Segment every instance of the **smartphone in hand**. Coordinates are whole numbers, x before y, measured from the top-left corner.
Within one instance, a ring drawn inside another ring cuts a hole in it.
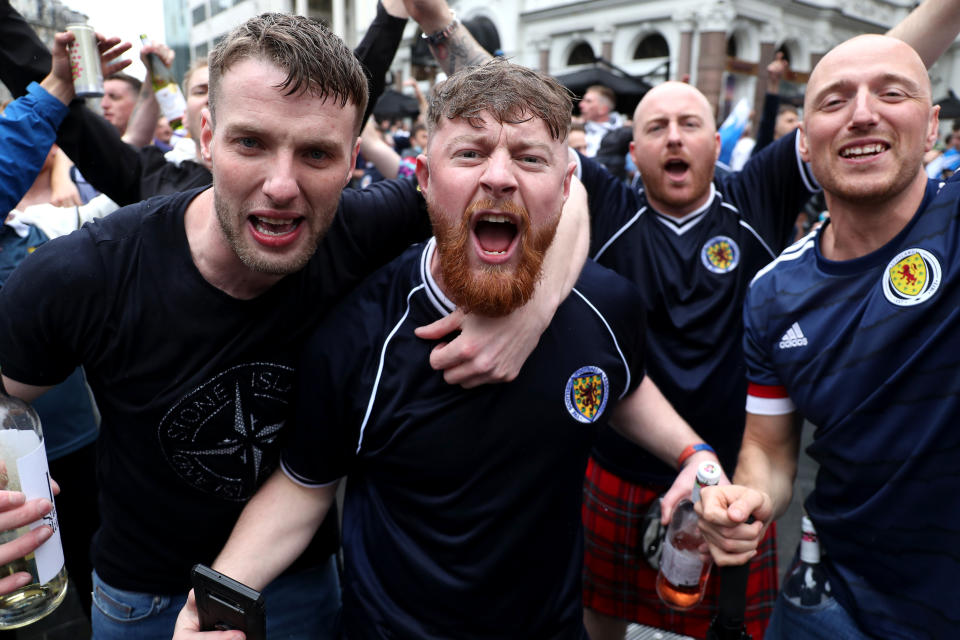
[[[264,599],[261,593],[228,577],[202,564],[198,564],[193,567],[191,575],[197,606],[201,631],[237,629],[244,632],[248,640],[266,640],[266,617]]]

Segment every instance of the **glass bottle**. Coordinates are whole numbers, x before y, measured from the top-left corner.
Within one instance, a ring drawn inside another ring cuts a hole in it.
[[[167,120],[173,130],[181,128],[182,120],[186,107],[185,99],[171,71],[156,54],[150,52],[147,56],[150,67],[153,89],[162,114]],[[140,35],[142,45],[151,44],[145,33]]]
[[[820,561],[821,557],[821,551],[817,534],[813,525],[808,517],[802,516],[802,532],[799,561],[791,568],[784,580],[783,593],[787,600],[798,606],[809,607],[816,607],[829,603],[833,598],[829,582]]]
[[[700,487],[717,485],[722,474],[719,462],[707,461],[699,465],[691,500],[684,499],[677,504],[666,534],[656,582],[656,590],[663,603],[676,610],[689,610],[701,602],[712,565],[712,560],[698,552],[703,540],[697,526],[698,518],[693,505],[700,501]]]
[[[68,583],[55,506],[49,514],[34,522],[14,530],[0,532],[0,543],[6,543],[38,526],[50,526],[55,533],[32,553],[0,567],[0,578],[22,571],[30,573],[32,577],[30,584],[0,597],[0,629],[13,629],[30,624],[52,612],[64,599]],[[0,392],[0,489],[23,492],[27,499],[46,498],[54,502],[40,421],[35,411],[29,404]]]

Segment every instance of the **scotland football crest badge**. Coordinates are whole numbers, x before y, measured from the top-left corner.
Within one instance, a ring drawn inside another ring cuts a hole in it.
[[[896,255],[888,264],[882,276],[882,286],[884,294],[888,301],[898,306],[912,306],[922,303],[934,295],[939,288],[941,280],[941,266],[936,257],[928,251],[920,248],[910,248]]]
[[[736,242],[729,236],[714,236],[704,244],[701,250],[701,260],[705,267],[713,273],[722,274],[733,271],[738,265],[740,260],[740,249]]]
[[[565,402],[567,410],[573,418],[582,423],[593,423],[602,415],[608,400],[609,390],[609,383],[606,373],[600,368],[593,366],[585,366],[574,372],[567,381],[565,392]]]

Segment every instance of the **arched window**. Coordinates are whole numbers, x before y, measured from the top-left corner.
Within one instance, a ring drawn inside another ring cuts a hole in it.
[[[586,64],[590,64],[594,62],[596,57],[590,45],[585,42],[581,42],[574,47],[569,56],[567,62],[568,66]]]
[[[726,56],[736,58],[738,50],[738,44],[735,36],[731,35],[727,40],[726,51]]]
[[[669,47],[664,37],[656,32],[643,38],[636,48],[633,55],[633,59],[641,59],[669,57]]]

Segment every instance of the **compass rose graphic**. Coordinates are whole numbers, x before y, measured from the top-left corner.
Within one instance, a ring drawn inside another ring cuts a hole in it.
[[[158,434],[164,453],[177,474],[194,487],[230,500],[242,501],[250,497],[261,483],[277,466],[279,444],[278,437],[287,420],[293,385],[293,372],[291,368],[269,363],[253,363],[235,367],[220,374],[186,396],[165,415],[159,427]]]

